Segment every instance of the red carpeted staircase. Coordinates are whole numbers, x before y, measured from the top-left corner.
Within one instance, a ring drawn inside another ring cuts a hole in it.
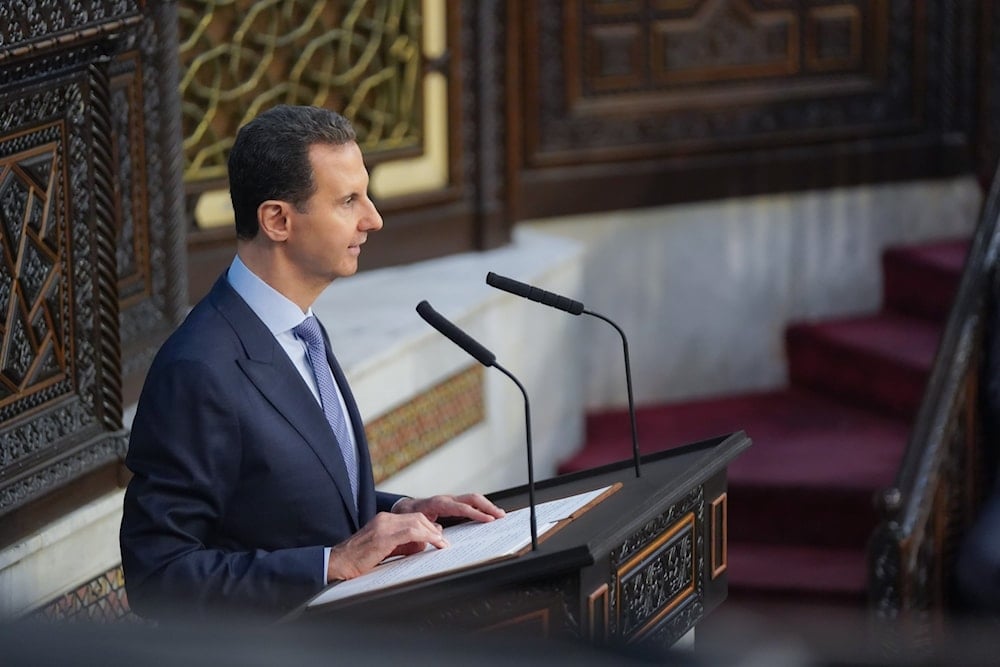
[[[789,325],[786,331],[790,386],[782,390],[639,408],[637,418],[640,445],[645,453],[744,429],[754,444],[729,467],[729,599],[863,607],[866,599],[866,543],[876,523],[872,500],[875,491],[891,484],[926,382],[947,313],[958,284],[969,241],[961,240],[891,248],[883,253],[884,306],[877,314]],[[586,446],[560,469],[564,473],[630,457],[631,434],[626,410],[588,415]]]

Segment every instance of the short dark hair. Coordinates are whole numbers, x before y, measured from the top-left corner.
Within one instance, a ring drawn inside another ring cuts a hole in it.
[[[301,211],[316,189],[309,157],[309,147],[316,144],[341,145],[356,141],[356,133],[349,120],[334,111],[319,107],[280,105],[261,113],[238,131],[228,159],[230,194],[234,208],[237,237],[247,241],[258,234],[257,210],[262,202],[272,199],[288,201]]]

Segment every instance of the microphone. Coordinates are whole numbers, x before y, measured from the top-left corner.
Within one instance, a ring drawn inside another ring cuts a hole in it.
[[[469,354],[486,367],[496,366],[495,355],[437,312],[425,299],[419,303],[416,308],[417,313],[429,324]]]
[[[537,551],[538,547],[534,475],[529,402],[526,390],[516,377],[496,362],[495,355],[436,311],[427,301],[423,300],[416,307],[417,313],[430,325],[486,367],[494,367],[512,380],[520,390],[523,395],[525,414],[530,526],[532,550]]]
[[[585,311],[582,303],[512,279],[489,272],[486,279],[487,284],[494,287],[545,305],[559,309],[574,315],[578,315]]]
[[[574,315],[587,314],[607,322],[617,330],[622,340],[623,346],[629,411],[630,415],[634,469],[636,478],[641,476],[635,408],[633,395],[628,343],[624,331],[615,323],[604,315],[586,309],[582,303],[489,271],[486,277],[486,283],[491,286],[545,305],[559,309]]]

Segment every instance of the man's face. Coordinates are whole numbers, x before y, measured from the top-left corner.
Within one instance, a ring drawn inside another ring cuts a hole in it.
[[[352,142],[341,146],[317,144],[310,147],[309,154],[316,190],[302,211],[293,211],[289,250],[296,265],[303,273],[304,278],[328,283],[339,277],[352,275],[357,271],[361,245],[365,243],[368,232],[381,229],[383,221],[367,193],[369,178],[359,146]]]

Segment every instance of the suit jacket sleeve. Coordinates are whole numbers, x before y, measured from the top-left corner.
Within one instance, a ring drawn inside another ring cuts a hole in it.
[[[376,512],[390,512],[392,508],[399,500],[408,496],[401,495],[384,492],[376,492]]]
[[[212,610],[221,606],[243,610],[287,611],[324,587],[323,544],[269,550],[243,546],[225,531],[226,517],[240,509],[231,502],[245,464],[241,440],[240,394],[232,389],[214,369],[201,361],[177,360],[151,371],[133,425],[127,464],[134,474],[126,494],[121,534],[121,546],[130,603],[141,615]]]

